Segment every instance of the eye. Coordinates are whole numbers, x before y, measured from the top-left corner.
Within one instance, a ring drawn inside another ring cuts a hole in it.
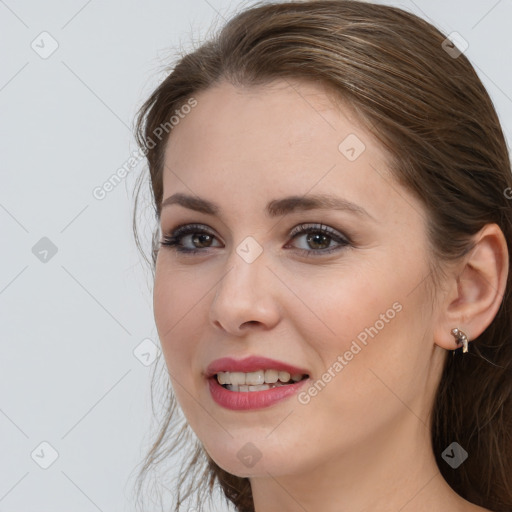
[[[335,251],[340,250],[345,247],[351,245],[350,239],[337,231],[327,226],[320,224],[301,224],[292,230],[290,234],[293,240],[305,236],[304,240],[307,245],[315,249],[311,250],[299,249],[299,253],[305,256],[329,254]],[[333,240],[337,245],[331,246]],[[317,248],[319,246],[324,248]]]
[[[188,248],[183,245],[182,240],[190,236],[192,239],[192,243],[205,244],[207,249],[209,247],[208,243],[216,237],[202,225],[198,224],[190,224],[188,225],[178,226],[170,235],[166,236],[160,241],[161,245],[175,250],[180,253],[193,254],[201,252],[204,252],[203,248],[199,247]]]
[[[352,244],[350,239],[337,231],[321,224],[301,224],[293,229],[289,236],[294,240],[301,237],[305,237],[304,240],[306,246],[312,247],[312,250],[304,249],[297,249],[297,252],[303,256],[322,255],[328,254],[341,249]],[[191,224],[179,226],[169,235],[164,236],[160,242],[161,246],[169,248],[183,254],[190,254],[205,253],[212,247],[211,242],[216,239],[215,235],[202,225],[198,224]],[[192,247],[186,247],[183,241],[189,237],[193,245]],[[337,245],[331,246],[333,240]]]

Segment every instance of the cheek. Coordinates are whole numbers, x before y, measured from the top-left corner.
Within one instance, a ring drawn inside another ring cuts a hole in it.
[[[181,267],[173,262],[173,255],[162,249],[157,259],[154,282],[153,305],[155,320],[162,341],[181,328],[183,328],[183,324],[190,324],[192,318],[197,311],[201,297],[205,294],[204,286],[197,280],[197,273],[194,274],[193,267]]]
[[[193,334],[193,327],[199,323],[197,312],[198,300],[194,291],[187,283],[191,282],[190,278],[163,265],[157,261],[154,284],[153,299],[154,318],[166,363],[171,374],[177,376],[184,373],[186,369],[190,367],[191,361],[190,344],[186,342]]]
[[[339,353],[349,349],[351,341],[358,337],[363,343],[368,334],[365,330],[379,321],[378,327],[384,327],[379,315],[388,313],[388,318],[393,318],[396,312],[393,308],[393,304],[399,296],[395,283],[390,283],[389,274],[387,280],[382,279],[382,267],[372,272],[370,268],[360,272],[345,267],[338,269],[324,269],[320,272],[310,273],[298,276],[290,276],[289,281],[293,282],[293,291],[298,299],[294,307],[293,322],[301,322],[301,330],[307,339],[321,354],[326,351],[330,356],[332,351]]]
[[[321,374],[316,376],[318,392],[313,391],[310,402],[308,396],[303,396],[303,403],[307,402],[321,410],[325,421],[341,422],[353,433],[360,429],[370,431],[372,427],[367,424],[368,415],[374,416],[375,421],[387,421],[404,409],[403,403],[412,403],[417,395],[423,393],[427,376],[425,362],[430,346],[423,342],[421,333],[428,331],[429,315],[417,316],[427,299],[419,286],[412,294],[411,280],[395,273],[384,275],[380,277],[375,273],[375,279],[365,280],[355,277],[347,277],[341,280],[339,285],[325,285],[330,295],[328,300],[317,294],[314,305],[322,322],[310,314],[311,323],[304,321],[303,327],[314,350],[322,363]],[[307,290],[303,288],[302,293],[307,294]]]
[[[319,373],[316,377],[331,383],[326,385],[334,393],[330,398],[345,405],[352,404],[352,399],[369,393],[365,399],[369,400],[376,387],[386,394],[385,387],[375,374],[389,377],[393,382],[401,376],[407,382],[411,382],[414,363],[418,356],[418,345],[410,341],[416,337],[407,336],[409,332],[422,332],[425,325],[420,325],[414,312],[420,308],[421,292],[411,294],[411,281],[395,271],[385,271],[381,266],[378,270],[366,268],[364,272],[339,272],[334,280],[332,275],[295,278],[293,291],[303,300],[298,303],[292,317],[307,347],[306,360],[319,362],[314,369]]]

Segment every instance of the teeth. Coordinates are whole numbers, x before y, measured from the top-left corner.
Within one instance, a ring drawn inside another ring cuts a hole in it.
[[[238,391],[250,392],[251,391],[258,391],[270,389],[269,385],[241,385],[239,386],[230,386],[234,388],[238,387]]]
[[[266,384],[254,386],[242,385],[231,385],[229,384],[225,387],[230,391],[240,392],[244,392],[261,391],[271,389],[275,387],[285,386],[286,384],[278,382],[274,384]]]
[[[279,379],[279,372],[276,370],[266,370],[265,373],[265,382],[268,383],[276,383]]]
[[[257,371],[255,372],[250,372],[246,374],[245,375],[245,382],[247,385],[256,386],[264,384],[265,380],[265,372],[263,371]]]
[[[230,377],[228,377],[229,381],[225,383],[230,383],[236,385],[245,385],[246,383],[246,374],[241,372],[234,372],[230,374]]]
[[[243,373],[245,372],[221,372],[217,373],[217,379],[220,385],[240,386],[242,388],[248,386],[252,389],[240,389],[246,391],[258,391],[256,388],[270,384],[288,383],[291,379],[294,383],[302,380],[303,376],[302,374],[291,374],[285,371],[279,371],[271,369],[269,370],[261,370],[253,372]],[[265,389],[269,389],[268,385]]]
[[[281,382],[287,382],[289,381],[291,377],[290,373],[282,371],[280,371],[278,377]]]
[[[217,379],[219,383],[219,384],[223,385],[229,383],[227,382],[228,374],[226,373],[218,373],[217,375]]]

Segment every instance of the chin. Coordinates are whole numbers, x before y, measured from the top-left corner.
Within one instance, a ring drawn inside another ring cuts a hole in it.
[[[298,462],[289,457],[286,457],[283,453],[286,449],[281,444],[277,450],[267,442],[261,441],[252,442],[250,435],[247,439],[233,440],[229,446],[216,446],[212,449],[207,446],[207,452],[217,465],[229,473],[236,476],[246,478],[251,477],[268,477],[269,473],[274,476],[290,473],[298,469]]]

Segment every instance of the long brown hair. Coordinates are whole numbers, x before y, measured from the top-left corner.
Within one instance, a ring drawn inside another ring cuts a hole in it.
[[[234,16],[210,39],[178,60],[169,74],[138,111],[136,137],[148,160],[150,189],[156,218],[160,215],[163,187],[163,160],[166,138],[156,140],[155,131],[198,93],[225,79],[235,85],[256,85],[276,79],[312,80],[330,88],[334,95],[353,106],[368,129],[383,143],[394,163],[391,170],[399,183],[415,194],[428,213],[428,237],[432,249],[433,283],[442,275],[442,263],[458,260],[472,248],[471,237],[488,223],[498,223],[507,241],[510,261],[512,253],[511,164],[503,132],[492,101],[466,56],[446,40],[446,35],[422,19],[399,8],[352,0],[322,0],[258,4]],[[511,276],[509,272],[503,301],[491,325],[472,343],[470,353],[447,358],[432,411],[431,436],[435,456],[442,476],[459,495],[474,503],[497,512],[512,511],[512,309]],[[196,495],[199,510],[201,497],[212,494],[218,482],[225,498],[234,504],[238,512],[254,512],[250,481],[223,471],[208,455],[180,417],[172,390],[168,385],[167,407],[159,432],[139,474],[139,489],[147,471],[189,441],[196,444],[178,481],[176,511],[187,497]],[[456,440],[471,456],[455,470],[440,458],[443,451]],[[153,272],[158,248],[157,236],[153,236]]]

